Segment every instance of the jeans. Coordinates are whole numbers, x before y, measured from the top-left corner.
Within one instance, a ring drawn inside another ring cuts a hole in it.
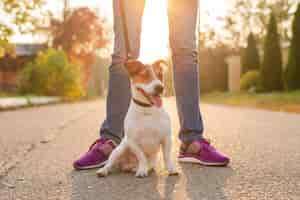
[[[180,124],[180,128],[179,137],[182,142],[188,143],[194,140],[201,139],[203,134],[203,123],[199,106],[199,84],[196,39],[196,30],[198,6],[198,0],[169,0],[168,5],[169,31],[169,40],[172,54],[173,72],[177,107]],[[123,122],[128,109],[131,97],[130,82],[124,64],[126,60],[126,49],[124,40],[122,22],[120,12],[120,0],[113,0],[114,24],[114,31],[115,35],[114,42],[114,50],[112,56],[112,63],[109,69],[109,79],[108,94],[106,104],[106,110],[107,114],[106,118],[102,124],[100,130],[100,136],[103,138],[112,139],[119,143],[124,134],[123,126]],[[131,50],[130,54],[133,59],[139,58],[140,44],[140,38],[142,22],[142,18],[145,2],[142,0],[125,0],[125,5],[127,24],[129,41]]]

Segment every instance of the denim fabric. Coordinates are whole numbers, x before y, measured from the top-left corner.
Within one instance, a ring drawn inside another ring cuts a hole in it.
[[[169,29],[170,34],[169,39],[172,52],[172,59],[174,70],[174,82],[176,98],[176,102],[180,124],[179,138],[184,142],[190,142],[194,140],[202,138],[203,130],[203,123],[199,106],[199,84],[196,39],[196,30],[198,6],[198,0],[169,0],[168,5]],[[112,57],[112,63],[109,70],[109,85],[106,106],[107,116],[101,127],[100,132],[101,137],[115,140],[119,143],[123,136],[123,122],[128,109],[131,97],[130,90],[130,84],[127,73],[123,65],[126,59],[126,53],[122,27],[122,22],[120,18],[120,0],[113,0],[114,22],[114,31],[115,35],[114,44],[114,51]],[[139,57],[140,43],[140,37],[142,21],[142,17],[144,8],[144,1],[140,0],[128,0],[125,6],[131,55],[134,59]]]

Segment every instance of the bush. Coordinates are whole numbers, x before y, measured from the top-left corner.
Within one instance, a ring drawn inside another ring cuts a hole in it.
[[[247,91],[252,88],[257,88],[259,83],[259,71],[257,70],[252,70],[250,71],[249,71],[243,75],[240,81],[240,86],[241,90],[247,90]]]
[[[68,99],[75,99],[80,98],[83,94],[81,74],[80,66],[69,62],[67,55],[61,50],[49,49],[44,52],[40,53],[36,59],[32,62],[28,63],[24,68],[18,75],[18,88],[21,93],[52,96],[59,96],[64,97]]]

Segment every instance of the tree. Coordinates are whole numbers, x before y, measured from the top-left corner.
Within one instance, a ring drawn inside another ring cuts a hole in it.
[[[37,16],[38,13],[41,14],[41,7],[44,3],[44,0],[2,0],[0,3],[0,11],[1,15],[0,22],[0,58],[8,54],[14,55],[13,51],[14,47],[9,43],[9,38],[17,31],[21,33],[33,33],[41,20]],[[14,28],[17,27],[17,30]]]
[[[239,0],[235,0],[233,5],[231,9],[230,8],[226,17],[222,18],[225,24],[224,28],[227,33],[221,33],[228,35],[227,37],[231,39],[235,44],[236,46],[240,46],[244,44],[246,40],[248,34],[251,32],[258,36],[262,36],[266,34],[268,23],[268,15],[272,12],[276,17],[278,21],[278,30],[280,37],[283,41],[290,41],[290,33],[289,26],[291,19],[293,15],[294,5],[298,0]],[[263,37],[258,37],[258,41],[263,41]]]
[[[0,59],[6,56],[15,57],[16,57],[15,50],[15,45],[12,44],[7,41],[9,40],[0,40]]]
[[[275,15],[271,13],[270,21],[269,21],[266,38],[265,37],[264,50],[264,56],[262,65],[261,70],[261,85],[263,89],[263,90],[268,91],[283,90],[282,62],[282,57],[281,53],[280,40],[277,27],[277,23]]]
[[[294,21],[293,19],[292,31],[293,35],[289,52],[289,57],[287,67],[285,73],[286,86],[288,90],[293,90],[300,89],[300,4],[298,4],[298,8],[295,14]]]
[[[260,67],[260,63],[259,52],[257,48],[256,41],[254,36],[253,33],[250,33],[248,37],[248,41],[247,46],[243,53],[242,60],[242,74],[244,74],[252,70],[258,70]]]
[[[4,17],[2,15],[2,21],[0,18],[0,38],[1,40],[5,40],[9,38],[13,33],[14,35],[14,27],[15,25],[20,33],[24,33],[33,32],[38,24],[40,20],[37,16],[42,13],[41,8],[44,4],[44,0],[4,0],[0,2],[0,9],[3,13]]]
[[[84,66],[84,71],[85,73],[84,82],[86,88],[90,73],[90,69],[91,65],[95,62],[96,57],[96,53],[98,49],[106,47],[108,43],[104,26],[104,21],[100,20],[98,16],[92,11],[86,7],[82,7],[66,13],[63,20],[51,19],[51,25],[50,30],[52,37],[52,42],[54,47],[65,50],[72,61],[79,62]]]

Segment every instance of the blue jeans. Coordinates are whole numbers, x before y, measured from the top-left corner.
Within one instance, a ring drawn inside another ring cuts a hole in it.
[[[169,29],[170,34],[169,39],[172,53],[173,71],[177,107],[180,124],[180,128],[179,137],[182,142],[190,142],[196,139],[202,138],[203,130],[203,124],[199,106],[199,85],[197,57],[196,38],[196,30],[198,6],[198,0],[169,0],[168,5]],[[124,134],[123,125],[123,121],[127,112],[131,98],[129,78],[124,67],[124,63],[126,59],[126,55],[125,44],[123,35],[122,22],[120,18],[120,0],[113,0],[114,22],[114,31],[115,35],[114,44],[114,51],[112,57],[112,63],[109,69],[109,83],[107,100],[106,105],[107,116],[101,127],[100,132],[101,137],[120,142]],[[129,41],[131,49],[131,56],[135,59],[139,58],[140,44],[140,38],[143,12],[145,2],[142,0],[128,0],[125,4]]]

